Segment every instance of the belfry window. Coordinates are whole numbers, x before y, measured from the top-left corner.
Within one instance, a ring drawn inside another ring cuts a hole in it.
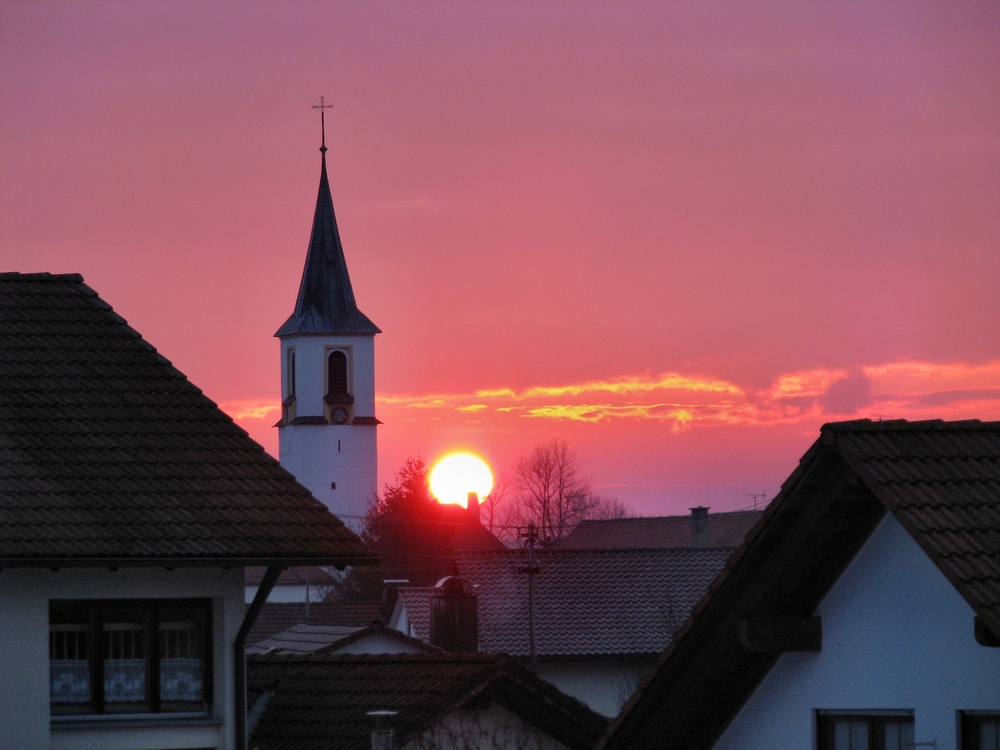
[[[329,354],[328,361],[328,392],[331,396],[348,395],[348,381],[347,356],[345,352],[338,350],[334,350]]]
[[[292,397],[296,397],[296,370],[295,349],[289,349],[287,355],[287,396]]]

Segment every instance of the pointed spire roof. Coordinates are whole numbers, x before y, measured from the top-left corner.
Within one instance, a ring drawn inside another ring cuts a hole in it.
[[[274,336],[282,337],[300,334],[361,334],[374,335],[382,331],[359,310],[356,304],[337,225],[327,173],[325,144],[321,147],[322,165],[319,189],[310,243],[294,312]]]

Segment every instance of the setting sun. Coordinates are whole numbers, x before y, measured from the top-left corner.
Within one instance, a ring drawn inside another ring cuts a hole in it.
[[[466,504],[469,492],[476,492],[480,498],[487,496],[493,487],[493,476],[489,467],[480,457],[467,453],[454,453],[440,460],[434,467],[430,476],[431,493],[442,503],[457,504]]]

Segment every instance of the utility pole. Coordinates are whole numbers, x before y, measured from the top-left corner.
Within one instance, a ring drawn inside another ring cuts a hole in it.
[[[537,658],[535,632],[534,603],[534,578],[540,571],[535,558],[535,542],[537,538],[537,532],[533,520],[529,520],[526,534],[520,534],[521,538],[527,538],[529,554],[529,563],[527,567],[522,568],[522,572],[528,573],[529,621],[530,664],[533,671],[537,666]]]
[[[310,571],[308,565],[305,568],[305,618],[308,623],[310,619]]]

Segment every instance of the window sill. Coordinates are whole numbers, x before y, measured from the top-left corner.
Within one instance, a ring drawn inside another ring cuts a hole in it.
[[[221,726],[223,721],[203,712],[184,712],[186,713],[152,714],[60,715],[51,717],[50,724],[52,730],[65,730],[156,727],[160,728],[202,726]]]

